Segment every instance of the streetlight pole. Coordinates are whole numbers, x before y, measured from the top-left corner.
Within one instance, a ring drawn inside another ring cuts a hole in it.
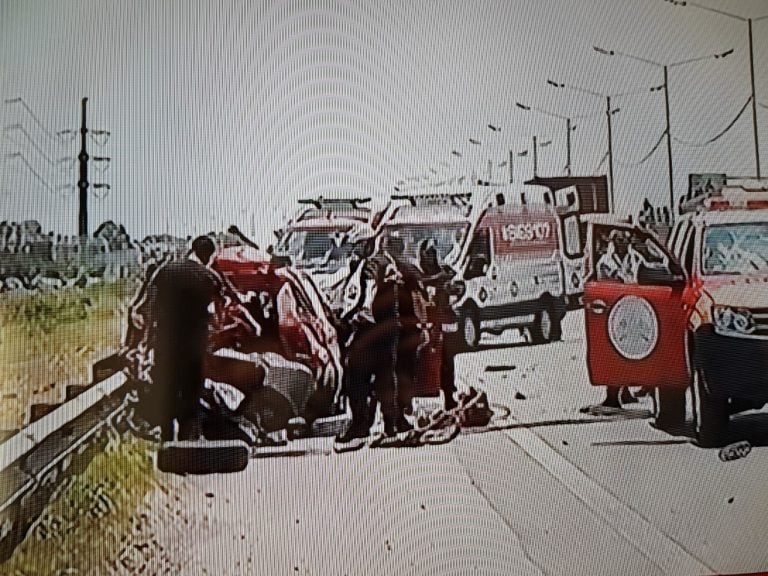
[[[610,198],[610,212],[615,214],[615,202],[614,169],[613,157],[612,136],[612,118],[613,112],[611,106],[611,96],[606,96],[606,113],[607,121],[608,143],[609,180]]]
[[[615,210],[614,173],[613,153],[612,140],[612,115],[620,111],[618,108],[613,110],[611,100],[612,96],[591,90],[554,81],[549,79],[546,84],[559,89],[567,89],[602,99],[605,98],[606,102],[607,131],[608,149],[609,193],[609,209],[612,214]],[[615,97],[631,94],[634,92],[626,92],[619,94],[612,95]]]
[[[571,124],[571,118],[566,118],[567,138],[566,146],[567,150],[567,154],[566,171],[568,176],[572,176],[571,153],[571,133],[572,129]]]
[[[721,10],[702,5],[692,1],[674,0],[664,0],[667,2],[676,6],[681,6],[685,7],[689,6],[710,12],[725,17],[748,23],[748,29],[749,57],[751,93],[753,133],[755,156],[756,178],[761,179],[761,172],[759,150],[759,138],[757,122],[757,101],[755,83],[754,66],[753,23],[768,18],[768,14],[755,18],[747,18]]]
[[[533,135],[533,175],[535,179],[538,174],[538,157],[537,150],[538,152],[537,141],[537,136]]]
[[[670,112],[669,97],[668,70],[668,65],[663,65],[664,83],[665,108],[666,128],[667,152],[669,183],[669,195],[670,217],[673,217],[674,211],[674,187],[672,153]]]
[[[748,21],[750,64],[751,96],[753,123],[753,127],[755,154],[756,176],[759,180],[761,177],[761,173],[759,149],[759,140],[757,124],[757,108],[755,83],[754,62],[753,35],[752,24],[753,20],[749,17]]]
[[[527,111],[534,111],[544,115],[556,118],[561,120],[565,120],[566,126],[566,152],[567,160],[565,170],[568,176],[572,174],[571,151],[571,132],[575,130],[576,127],[572,125],[573,116],[566,116],[559,114],[540,108],[517,102],[516,106],[521,109]],[[578,116],[575,118],[584,117],[582,116]]]
[[[615,50],[610,50],[594,46],[594,51],[605,56],[619,56],[659,68],[663,70],[664,83],[666,127],[668,162],[669,194],[669,205],[670,217],[674,218],[675,209],[674,196],[674,185],[672,155],[670,114],[669,101],[668,68],[685,65],[714,58],[715,59],[724,58],[733,53],[733,49],[720,53],[687,59],[667,64]]]

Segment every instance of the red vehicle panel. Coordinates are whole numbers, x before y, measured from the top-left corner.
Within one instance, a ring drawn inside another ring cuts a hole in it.
[[[595,224],[591,228],[589,243],[591,271],[586,282],[584,295],[588,369],[592,386],[640,386],[686,388],[689,383],[686,332],[688,313],[684,304],[685,279],[674,259],[648,232],[622,225]]]
[[[585,305],[588,366],[591,383],[596,386],[663,386],[686,388],[689,380],[686,345],[686,321],[682,306],[682,287],[632,285],[616,281],[591,281],[585,285]]]

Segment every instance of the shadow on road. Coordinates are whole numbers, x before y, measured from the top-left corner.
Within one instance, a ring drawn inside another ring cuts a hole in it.
[[[691,443],[691,439],[668,439],[666,440],[624,440],[616,441],[594,442],[590,445],[596,447],[617,446],[647,446],[670,445],[688,444]]]
[[[747,441],[754,447],[768,447],[768,413],[758,412],[732,415],[727,438],[725,444]],[[662,430],[671,437],[663,440],[624,440],[600,442],[595,442],[590,445],[598,447],[613,446],[644,446],[686,444],[696,444],[696,437],[693,422],[687,421],[685,425],[678,430],[672,431]]]

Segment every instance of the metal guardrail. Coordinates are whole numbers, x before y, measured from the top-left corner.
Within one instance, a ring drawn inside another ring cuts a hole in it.
[[[23,428],[0,445],[0,561],[6,560],[21,541],[65,478],[85,468],[90,460],[88,447],[95,443],[106,442],[109,432],[107,428],[124,412],[129,402],[126,394],[120,394],[126,389],[127,377],[123,372],[113,372],[100,382],[96,376],[94,384],[79,394]]]

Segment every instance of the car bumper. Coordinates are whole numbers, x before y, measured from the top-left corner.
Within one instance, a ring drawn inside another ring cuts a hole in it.
[[[762,402],[768,402],[768,340],[745,337],[736,337],[717,334],[710,326],[696,331],[694,338],[696,354],[695,361],[696,367],[704,371],[708,385],[714,393],[736,398],[750,399]]]

